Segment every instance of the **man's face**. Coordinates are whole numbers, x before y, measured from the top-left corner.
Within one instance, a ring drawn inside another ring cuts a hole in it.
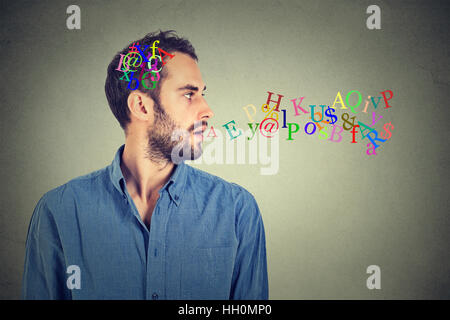
[[[179,52],[175,52],[175,56],[166,62],[165,69],[165,75],[160,90],[159,101],[154,101],[155,105],[154,109],[155,113],[154,123],[150,126],[148,131],[149,147],[149,153],[153,153],[155,160],[162,157],[167,160],[171,160],[171,154],[172,150],[180,141],[172,141],[172,135],[175,130],[181,130],[186,132],[181,139],[183,144],[189,144],[188,148],[183,147],[183,150],[190,149],[190,155],[183,155],[184,158],[191,159],[198,158],[201,154],[201,144],[203,140],[203,133],[206,129],[208,119],[214,115],[203,96],[206,87],[202,79],[201,74],[196,62],[188,55]]]

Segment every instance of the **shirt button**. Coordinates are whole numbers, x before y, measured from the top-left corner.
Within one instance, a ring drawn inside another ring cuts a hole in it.
[[[177,200],[179,199],[178,195],[175,195],[174,199]]]
[[[152,294],[152,299],[155,300],[159,299],[158,298],[158,295],[155,293]]]

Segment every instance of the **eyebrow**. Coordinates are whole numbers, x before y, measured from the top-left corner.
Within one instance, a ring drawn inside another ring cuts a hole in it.
[[[199,88],[193,85],[188,84],[180,88],[177,89],[179,90],[191,90],[197,92],[199,91]],[[203,89],[204,92],[206,89],[206,84]]]

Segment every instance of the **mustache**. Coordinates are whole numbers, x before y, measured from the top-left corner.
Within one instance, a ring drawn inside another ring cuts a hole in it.
[[[203,126],[207,127],[208,126],[208,122],[204,120],[201,121],[197,121],[188,128],[187,131],[192,132],[193,132],[195,128],[196,129]]]

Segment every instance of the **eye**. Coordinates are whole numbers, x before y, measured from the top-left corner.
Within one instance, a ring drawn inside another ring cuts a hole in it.
[[[184,94],[185,97],[189,99],[191,99],[191,98],[193,94],[193,92],[189,92],[189,93]]]

